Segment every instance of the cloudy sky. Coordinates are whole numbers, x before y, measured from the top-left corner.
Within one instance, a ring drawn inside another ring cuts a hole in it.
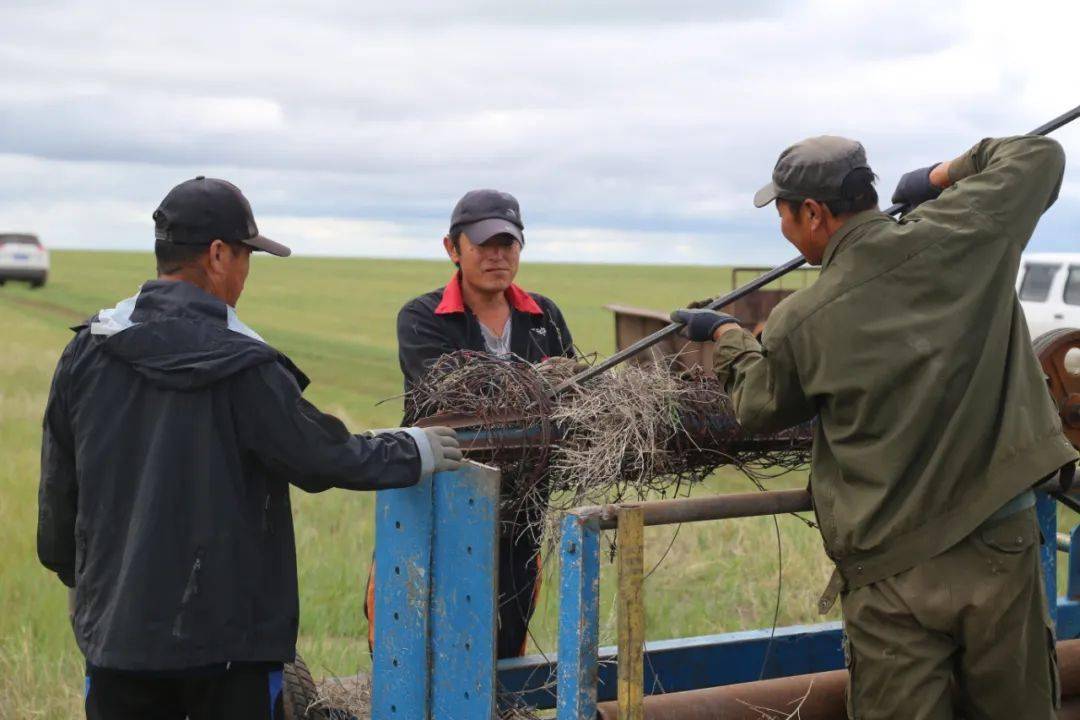
[[[829,132],[863,140],[886,200],[901,172],[956,155],[982,136],[1024,132],[1080,103],[1080,74],[1073,41],[1080,13],[1076,2],[846,2],[763,0],[617,0],[305,2],[5,2],[0,4],[0,229],[36,231],[50,247],[151,248],[153,209],[172,185],[200,173],[236,181],[252,202],[261,231],[307,254],[438,258],[452,203],[468,188],[497,186],[518,196],[526,219],[527,258],[571,262],[759,263],[790,257],[772,209],[753,210],[750,196],[766,181],[780,149],[805,136]],[[1073,158],[1060,201],[1040,226],[1031,249],[1080,251],[1080,121],[1057,135]]]

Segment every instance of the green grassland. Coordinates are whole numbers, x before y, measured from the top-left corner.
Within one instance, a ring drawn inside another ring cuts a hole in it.
[[[150,254],[55,252],[49,285],[37,292],[12,283],[0,289],[3,342],[0,357],[0,589],[0,718],[66,718],[80,716],[82,662],[67,623],[64,590],[57,579],[38,565],[34,546],[40,422],[54,363],[71,334],[67,326],[134,293],[154,269]],[[341,416],[354,430],[397,424],[400,416],[400,376],[396,355],[394,324],[397,309],[411,297],[444,284],[453,268],[440,262],[257,257],[238,311],[244,320],[296,361],[313,380],[306,396],[323,409]],[[655,568],[646,581],[647,636],[656,639],[770,626],[777,601],[778,563],[776,531],[768,518],[647,529],[647,569]],[[293,490],[302,608],[299,646],[316,676],[345,675],[369,668],[361,592],[373,547],[373,494],[335,491],[314,495]],[[554,298],[562,308],[580,349],[607,355],[614,350],[613,321],[603,305],[610,302],[662,309],[728,289],[732,274],[725,268],[557,265],[524,265],[519,284]],[[789,516],[778,519],[783,546],[783,591],[779,604],[779,624],[817,622],[814,604],[830,573],[816,532]],[[549,561],[534,630],[533,650],[555,651],[556,563]],[[602,588],[602,642],[614,642],[613,570],[605,557]],[[718,473],[696,492],[745,491],[753,486],[734,470]],[[775,488],[802,486],[806,475],[794,473],[770,483]]]

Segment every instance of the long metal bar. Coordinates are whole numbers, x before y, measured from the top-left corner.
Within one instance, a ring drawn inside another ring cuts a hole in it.
[[[784,677],[748,683],[653,695],[644,701],[645,717],[649,720],[710,720],[717,717],[726,720],[759,720],[764,717],[797,717],[803,720],[842,720],[846,719],[845,704],[846,671],[835,671]],[[1061,687],[1064,700],[1062,709],[1057,716],[1061,719],[1080,717],[1080,641],[1070,640],[1057,643]],[[598,720],[613,720],[626,718],[616,702],[604,702],[597,707]]]
[[[424,427],[445,424],[456,429],[458,438],[463,450],[469,452],[493,451],[543,446],[559,443],[564,437],[566,428],[558,422],[541,423],[535,416],[504,414],[485,418],[455,413],[431,416],[420,421]],[[698,445],[706,445],[713,449],[735,453],[745,450],[767,450],[809,447],[813,432],[811,423],[804,423],[778,435],[750,436],[741,433],[737,422],[732,415],[718,413],[704,418],[691,415],[680,417],[679,423],[687,435]],[[725,437],[730,434],[734,438],[723,442],[723,448],[712,446],[712,439]]]
[[[728,720],[759,720],[765,717],[796,717],[802,720],[838,720],[845,717],[845,692],[848,674],[844,669],[814,674],[792,676],[747,683],[650,696],[645,702],[645,716],[651,720],[711,720],[717,718]],[[597,720],[622,720],[627,717],[616,703],[609,702],[598,704]]]
[[[653,346],[677,332],[683,327],[683,323],[672,323],[667,326],[638,341],[558,385],[552,390],[551,395],[556,396],[566,390],[602,373],[644,350]],[[805,264],[806,260],[800,255],[730,292],[712,301],[706,307],[713,310],[723,307],[780,278]]]
[[[682,323],[673,323],[640,340],[555,387],[550,395],[555,396],[569,388],[588,380],[676,333],[682,327]],[[805,264],[806,260],[801,255],[792,259],[742,286],[714,300],[705,306],[708,309],[717,310],[780,278]],[[1028,135],[1046,135],[1080,117],[1080,105],[1032,130]],[[886,210],[885,214],[894,215],[900,212],[903,206],[895,203]]]
[[[597,518],[601,529],[612,529],[618,527],[618,518],[620,509],[628,505],[642,508],[644,526],[650,526],[779,514],[808,511],[812,509],[810,492],[804,490],[787,490],[732,494],[700,497],[583,507],[573,512],[580,517]]]
[[[1080,105],[1077,106],[1050,121],[1040,126],[1028,133],[1030,135],[1040,136],[1049,134],[1054,131],[1080,117]]]
[[[645,622],[643,590],[644,544],[643,508],[634,506],[624,506],[619,509],[618,519],[617,558],[617,578],[618,584],[617,607],[618,658],[617,679],[619,714],[627,720],[644,720],[643,700],[644,696],[644,658]]]

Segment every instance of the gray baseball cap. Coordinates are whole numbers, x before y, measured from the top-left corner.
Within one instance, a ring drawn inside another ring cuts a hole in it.
[[[465,233],[470,242],[476,245],[482,245],[494,237],[507,235],[517,240],[524,246],[523,230],[524,226],[519,204],[515,197],[508,193],[490,189],[479,189],[468,192],[458,201],[451,215],[451,229],[455,228]]]
[[[858,168],[869,168],[864,147],[859,142],[842,137],[825,135],[806,139],[787,148],[781,153],[772,173],[772,181],[759,190],[754,197],[754,205],[759,208],[769,204],[778,198],[797,200],[811,199],[825,201],[841,199],[843,182],[851,171]]]

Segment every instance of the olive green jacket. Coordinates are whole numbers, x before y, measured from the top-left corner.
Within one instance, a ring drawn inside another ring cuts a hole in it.
[[[850,590],[895,575],[953,546],[1019,493],[1076,458],[1050,398],[1014,288],[1021,255],[1042,213],[1057,199],[1065,160],[1060,144],[1043,137],[985,139],[950,165],[952,186],[899,221],[873,209],[853,216],[830,238],[817,282],[780,303],[769,318],[760,346],[748,332],[727,332],[716,342],[714,368],[730,394],[739,421],[752,432],[776,431],[816,417],[810,485],[825,546]]]

